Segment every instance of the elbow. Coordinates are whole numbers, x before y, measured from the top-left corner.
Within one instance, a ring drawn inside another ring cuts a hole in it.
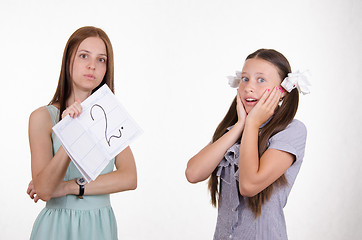
[[[121,192],[135,190],[137,187],[137,179],[132,178],[128,178],[127,181],[119,182],[119,183],[118,187],[111,191],[111,193]]]
[[[248,183],[239,183],[239,191],[242,196],[247,197],[253,197],[258,194],[258,193],[254,186],[252,185],[254,184]]]
[[[130,190],[136,190],[137,188],[137,178],[133,181],[132,182],[130,185]]]
[[[137,177],[136,175],[131,177],[130,176],[130,181],[129,183],[128,190],[135,190],[137,187]]]
[[[193,184],[197,183],[201,181],[199,178],[197,172],[196,174],[194,170],[193,172],[190,168],[187,168],[185,172],[185,174],[187,181]]]

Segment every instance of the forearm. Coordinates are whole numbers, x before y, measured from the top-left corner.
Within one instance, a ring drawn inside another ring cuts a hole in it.
[[[259,127],[253,123],[246,121],[245,127],[242,138],[240,147],[239,160],[239,187],[242,192],[251,188],[254,183],[257,182],[258,175],[260,164],[258,153],[258,137]]]
[[[53,194],[59,186],[59,185],[63,180],[69,164],[70,160],[63,147],[60,147],[57,153],[41,171],[37,174],[33,174],[32,178],[39,198],[45,201],[49,200],[53,195]]]
[[[194,183],[198,182],[203,181],[208,178],[218,165],[223,158],[228,148],[229,148],[240,138],[243,128],[243,124],[235,124],[233,128],[212,144],[208,145],[192,158],[188,161],[186,172],[186,176],[189,182]]]
[[[137,178],[135,174],[121,174],[116,171],[98,176],[96,180],[89,183],[85,185],[84,195],[98,195],[114,193],[129,190],[134,190],[137,186]],[[61,182],[53,193],[52,198],[62,197],[68,195],[79,195],[79,186],[76,182],[76,178],[71,180]]]
[[[134,173],[128,172],[122,172],[117,170],[103,175],[98,176],[96,180],[89,183],[85,185],[85,189],[84,194],[87,195],[94,195],[107,194],[119,192],[136,189],[137,185],[137,175],[135,171]],[[79,191],[79,186],[77,194]]]

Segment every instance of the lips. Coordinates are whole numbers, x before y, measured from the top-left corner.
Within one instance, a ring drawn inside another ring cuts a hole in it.
[[[246,97],[248,98],[244,98],[244,106],[248,106],[253,107],[258,101],[258,99],[250,97]]]
[[[250,98],[246,98],[245,101],[248,102],[256,102],[257,100],[258,99]]]
[[[85,74],[84,77],[90,80],[95,80],[95,76],[91,74]]]

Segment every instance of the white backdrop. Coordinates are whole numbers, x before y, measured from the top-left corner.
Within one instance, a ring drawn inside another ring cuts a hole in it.
[[[1,78],[0,110],[1,152],[0,185],[1,192],[0,239],[25,239],[29,237],[34,220],[45,204],[41,202],[34,204],[26,194],[26,189],[31,176],[27,128],[29,114],[37,108],[48,103],[53,95],[57,84],[63,49],[68,38],[77,28],[88,25],[100,27],[108,34],[114,46],[116,95],[144,130],[144,134],[132,145],[138,169],[138,190],[111,195],[118,224],[119,238],[131,240],[158,239],[212,239],[218,211],[210,205],[206,182],[194,185],[187,183],[184,173],[187,161],[210,141],[214,130],[226,112],[236,91],[228,87],[226,76],[241,68],[247,55],[259,48],[273,48],[283,53],[289,60],[293,69],[310,69],[312,75],[312,94],[301,97],[297,118],[304,122],[308,129],[307,147],[303,165],[285,209],[289,238],[293,240],[313,240],[362,239],[361,178],[361,110],[360,103],[361,83],[360,74],[362,59],[362,2],[358,0],[254,1],[189,0],[123,1],[2,1],[0,5],[0,19],[1,29],[0,52],[4,55],[0,58]]]

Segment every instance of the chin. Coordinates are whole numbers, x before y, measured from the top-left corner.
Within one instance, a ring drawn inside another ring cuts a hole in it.
[[[254,107],[246,107],[245,110],[248,115],[250,112],[253,108]]]
[[[95,89],[97,87],[102,83],[100,82],[96,82],[92,81],[94,82],[88,82],[83,85],[83,87],[88,89],[91,90]]]

